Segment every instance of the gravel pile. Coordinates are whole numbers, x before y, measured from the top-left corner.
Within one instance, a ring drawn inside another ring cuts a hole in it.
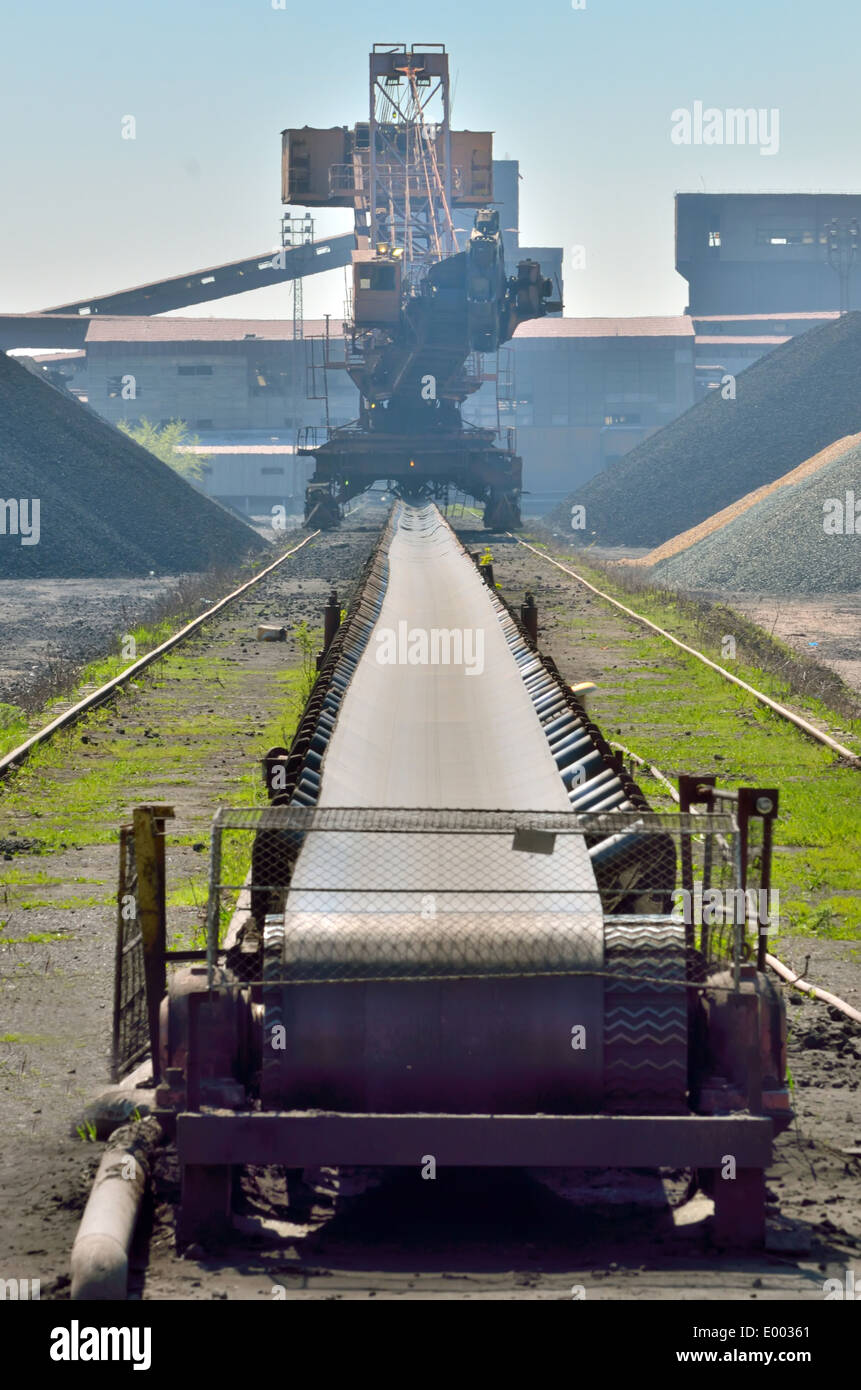
[[[674,537],[642,557],[629,561],[636,566],[652,566],[681,552],[725,526],[743,512],[753,507],[766,496],[780,488],[791,485],[816,472],[835,459],[861,443],[861,433],[838,440],[774,482],[747,494],[698,525]]]
[[[267,547],[255,531],[185,482],[179,475],[104,420],[0,352],[0,498],[18,503],[12,512],[0,509],[0,578],[114,577],[199,571],[240,561],[248,552],[264,552]],[[39,500],[39,543],[22,544],[33,524],[32,499]]]
[[[741,592],[813,594],[861,591],[861,515],[858,519],[859,535],[853,532],[854,499],[861,503],[861,444],[854,444],[820,469],[793,484],[771,492],[747,510],[685,550],[656,564],[650,572],[656,578],[678,588],[724,589]],[[839,535],[825,530],[826,524],[840,526]]]
[[[725,400],[717,390],[580,488],[550,516],[551,523],[575,541],[604,545],[656,546],[709,517],[751,491],[774,481],[837,439],[861,431],[861,313],[853,313],[794,338],[749,367],[736,380],[736,400]],[[586,507],[586,530],[570,531],[570,508],[574,502]]]

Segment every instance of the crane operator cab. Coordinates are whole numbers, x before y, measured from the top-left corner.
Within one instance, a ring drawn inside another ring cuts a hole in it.
[[[352,253],[353,285],[353,319],[356,326],[366,328],[390,326],[398,323],[401,305],[402,255],[399,248],[391,248],[381,243],[376,250],[359,250]]]

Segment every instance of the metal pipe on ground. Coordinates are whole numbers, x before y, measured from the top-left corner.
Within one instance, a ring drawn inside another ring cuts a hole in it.
[[[150,1177],[154,1155],[164,1136],[160,1125],[154,1117],[118,1129],[109,1141],[102,1157],[71,1253],[71,1300],[76,1301],[126,1300],[129,1251],[144,1194]]]
[[[830,992],[814,986],[802,978],[768,952],[765,957],[766,963],[786,982],[800,991],[811,995],[837,1009],[856,1022],[861,1023],[861,1013],[843,1000]]]

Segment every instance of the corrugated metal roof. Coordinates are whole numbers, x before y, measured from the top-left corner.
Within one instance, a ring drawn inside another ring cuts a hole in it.
[[[257,320],[199,317],[155,317],[139,316],[117,317],[113,316],[109,319],[94,318],[88,325],[87,343],[110,342],[168,342],[191,341],[210,342],[254,340],[269,341],[293,340],[293,320]],[[305,320],[304,331],[307,336],[323,334],[325,330],[325,320]],[[334,336],[341,324],[332,324],[330,330]]]
[[[63,351],[57,351],[32,355],[32,360],[42,364],[49,364],[67,361],[73,359],[81,359],[86,356],[85,352],[82,348],[81,350]]]
[[[175,452],[202,455],[233,455],[237,456],[252,455],[293,455],[297,451],[293,445],[244,445],[240,444],[226,445],[211,445],[201,444],[195,445],[176,446]]]
[[[778,322],[802,320],[831,320],[840,317],[839,311],[821,311],[819,312],[797,312],[762,314],[706,315],[692,314],[694,323],[709,323],[728,322],[741,323],[762,321],[769,322]]]
[[[588,318],[556,318],[548,317],[532,320],[520,325],[515,336],[515,341],[530,338],[604,338],[627,337],[667,337],[690,338],[694,336],[693,320],[687,316],[657,316],[653,317],[611,318],[600,317]]]
[[[786,334],[781,336],[771,335],[767,336],[751,335],[733,335],[729,334],[709,335],[696,334],[696,346],[707,345],[741,346],[746,345],[780,345],[790,340]]]

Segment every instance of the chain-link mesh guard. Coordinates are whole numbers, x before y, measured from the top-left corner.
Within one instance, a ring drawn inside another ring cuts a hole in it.
[[[122,826],[120,833],[120,863],[119,868],[112,1061],[112,1080],[119,1081],[150,1053],[150,1043],[147,1010],[143,942],[139,924],[137,906],[137,876],[134,835],[132,826]]]
[[[605,920],[636,916],[646,925],[650,917],[683,926],[687,977],[702,980],[713,963],[733,964],[743,949],[743,929],[726,918],[737,882],[737,824],[732,814],[689,815],[633,810],[597,813],[311,808],[292,806],[219,811],[214,822],[208,946],[211,967],[226,944],[230,966],[246,981],[261,981],[263,928],[276,919],[282,925],[279,969],[285,983],[542,974],[605,974]]]

